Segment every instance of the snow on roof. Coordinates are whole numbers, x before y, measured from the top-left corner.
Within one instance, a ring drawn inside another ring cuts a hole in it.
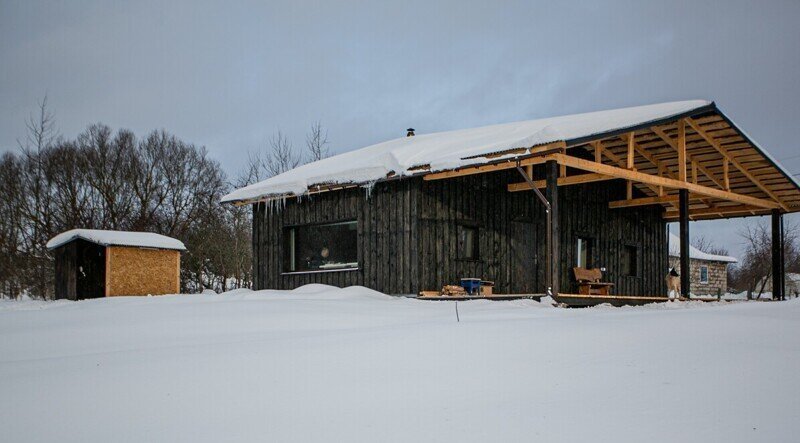
[[[702,251],[695,247],[690,245],[689,247],[690,257],[692,259],[733,263],[738,262],[738,260],[734,257],[710,254]],[[680,241],[679,237],[669,232],[669,255],[672,257],[680,257]]]
[[[420,135],[394,139],[303,165],[263,181],[238,189],[223,197],[222,202],[244,201],[268,197],[304,194],[310,186],[336,184],[365,184],[385,178],[390,172],[400,176],[411,174],[412,168],[429,165],[430,171],[441,171],[484,161],[486,155],[522,148],[528,148],[553,142],[570,140],[616,130],[620,130],[686,113],[710,105],[710,101],[692,100],[587,113]],[[509,159],[521,154],[509,155]]]
[[[77,239],[82,239],[87,241],[105,246],[129,246],[161,249],[186,250],[184,244],[180,241],[176,239],[158,234],[146,232],[114,231],[106,230],[79,229],[74,229],[59,234],[51,239],[46,245],[48,249],[53,249]]]

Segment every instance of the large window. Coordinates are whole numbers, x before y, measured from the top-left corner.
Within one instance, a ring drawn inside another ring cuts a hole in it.
[[[708,270],[708,266],[701,266],[700,269],[700,283],[708,283],[709,281]]]
[[[347,221],[334,223],[290,227],[285,229],[284,268],[287,272],[318,271],[358,268],[357,229],[357,221]]]
[[[591,239],[583,237],[578,237],[576,247],[576,266],[579,267],[588,269],[590,267],[591,249]]]
[[[479,257],[478,252],[478,228],[474,227],[459,225],[458,228],[458,240],[457,249],[459,258],[466,260],[477,260]]]
[[[626,245],[622,248],[620,261],[621,269],[621,275],[634,277],[638,275],[638,250],[636,246]]]

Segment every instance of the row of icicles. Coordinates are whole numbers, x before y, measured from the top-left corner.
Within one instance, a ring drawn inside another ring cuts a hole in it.
[[[288,198],[289,199],[293,197],[285,195],[284,196],[272,198],[263,202],[268,213],[274,212],[279,212],[285,209]],[[369,199],[378,180],[374,180],[360,186],[365,192],[366,198]],[[294,196],[299,204],[302,202],[304,196],[308,196],[309,200],[313,200],[313,194],[302,194]]]

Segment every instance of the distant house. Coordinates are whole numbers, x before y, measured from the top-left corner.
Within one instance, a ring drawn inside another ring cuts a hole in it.
[[[153,233],[78,229],[74,229],[57,235],[47,243],[47,248],[53,251],[55,258],[55,298],[74,300],[125,295],[157,295],[180,292],[180,252],[185,250],[184,244],[176,239]]]
[[[692,293],[696,295],[723,295],[727,290],[727,269],[729,264],[738,262],[736,258],[728,256],[710,254],[700,250],[693,246],[689,246],[691,275],[690,277]],[[679,270],[680,264],[680,238],[670,232],[669,237],[669,266]]]

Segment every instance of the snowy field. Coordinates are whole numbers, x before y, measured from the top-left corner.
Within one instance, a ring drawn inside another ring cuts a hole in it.
[[[76,302],[0,301],[0,440],[10,442],[205,441],[521,441],[796,441],[800,432],[800,302],[676,303],[630,308],[559,309],[531,301],[459,302],[460,322],[456,322],[454,304],[389,297],[363,288],[338,289],[316,285],[292,291],[233,292],[228,294],[105,299]]]

